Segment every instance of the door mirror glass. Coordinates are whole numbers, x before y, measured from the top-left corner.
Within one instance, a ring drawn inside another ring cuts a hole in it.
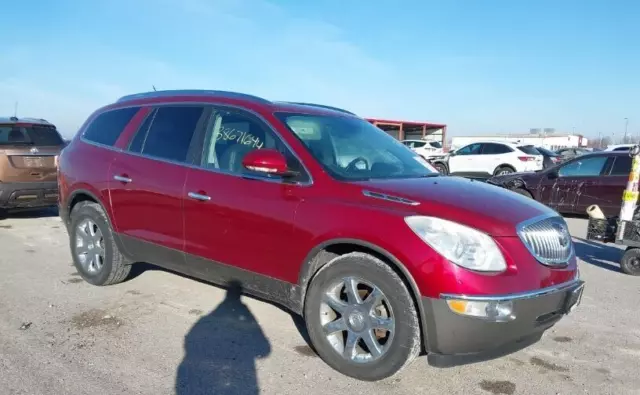
[[[289,171],[285,156],[278,151],[273,149],[259,149],[247,153],[242,160],[243,167],[251,171],[265,174],[269,174],[281,176],[291,176],[293,172]]]

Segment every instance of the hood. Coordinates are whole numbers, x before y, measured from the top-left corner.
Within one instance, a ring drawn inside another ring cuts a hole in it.
[[[358,183],[366,190],[409,199],[419,202],[418,206],[412,206],[419,214],[433,216],[457,222],[480,230],[493,236],[517,236],[516,227],[519,223],[537,216],[558,213],[534,200],[500,187],[481,182],[458,177],[446,176],[425,178],[389,180],[375,180],[365,181]]]

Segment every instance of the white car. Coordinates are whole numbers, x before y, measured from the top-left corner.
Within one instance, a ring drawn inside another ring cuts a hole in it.
[[[603,151],[629,151],[632,147],[636,145],[637,144],[617,144],[615,145],[610,145]]]
[[[441,143],[436,141],[414,140],[403,140],[402,143],[406,146],[410,148],[424,158],[428,158],[434,156],[443,155],[443,148]]]
[[[451,175],[457,175],[472,178],[488,178],[495,175],[502,175],[517,172],[535,172],[543,169],[543,156],[533,145],[521,145],[507,142],[493,141],[477,141],[449,153],[447,164],[447,172]]]

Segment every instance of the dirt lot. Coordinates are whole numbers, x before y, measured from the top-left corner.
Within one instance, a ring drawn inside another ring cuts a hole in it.
[[[226,297],[223,289],[159,270],[137,270],[137,276],[122,284],[105,288],[87,285],[78,277],[71,263],[66,232],[55,213],[43,212],[36,214],[20,214],[0,221],[0,386],[2,394],[253,394],[323,394],[327,393],[410,394],[623,394],[640,393],[640,316],[638,312],[640,279],[618,273],[617,263],[621,252],[616,248],[583,242],[586,220],[569,218],[572,233],[576,238],[582,276],[588,283],[581,307],[551,330],[541,342],[523,351],[496,361],[445,370],[429,368],[424,358],[419,359],[399,377],[384,383],[362,383],[340,375],[329,368],[310,350],[291,316],[274,306],[246,297]]]

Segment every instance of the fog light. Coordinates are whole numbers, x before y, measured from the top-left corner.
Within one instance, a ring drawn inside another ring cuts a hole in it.
[[[474,301],[455,299],[448,299],[447,303],[450,309],[457,314],[474,317],[487,319],[492,321],[501,322],[509,321],[515,319],[515,315],[513,311],[513,305],[512,301]]]

